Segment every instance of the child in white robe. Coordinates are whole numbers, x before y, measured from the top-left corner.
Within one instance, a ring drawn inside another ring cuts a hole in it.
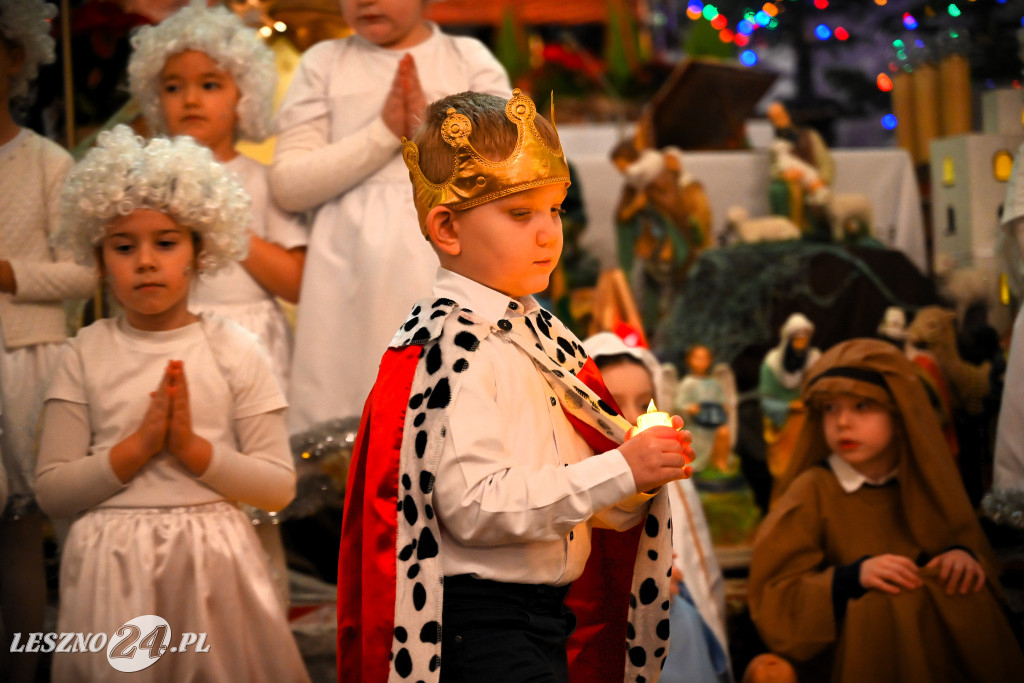
[[[293,434],[328,419],[359,415],[376,376],[379,358],[416,299],[430,288],[437,262],[427,242],[416,234],[417,219],[406,168],[400,153],[402,135],[412,139],[412,131],[428,102],[447,95],[469,90],[509,97],[511,89],[506,72],[483,44],[473,38],[448,36],[422,17],[425,0],[341,1],[342,13],[355,34],[346,38],[319,42],[304,53],[277,118],[278,137],[270,185],[278,204],[289,211],[315,211],[297,320],[288,423]]]

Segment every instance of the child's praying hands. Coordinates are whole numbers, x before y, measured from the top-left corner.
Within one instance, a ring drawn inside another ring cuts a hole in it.
[[[166,391],[168,399],[168,410],[166,416],[167,450],[173,454],[195,474],[200,475],[206,470],[212,455],[212,448],[208,441],[194,433],[192,427],[188,388],[182,361],[171,360],[165,373]]]
[[[150,393],[150,404],[138,428],[111,450],[111,464],[119,480],[125,484],[154,456],[165,449],[174,455],[197,476],[205,471],[212,456],[212,447],[209,442],[192,431],[188,389],[182,362],[173,360],[168,363],[157,390]]]
[[[406,136],[411,139],[416,129],[421,122],[428,103],[420,82],[414,58],[410,55],[405,55],[400,64],[399,73],[402,77],[402,85],[405,102],[405,122]]]
[[[169,398],[168,394],[169,378],[165,372],[157,389],[150,393],[150,404],[136,433],[139,445],[143,452],[150,456],[157,455],[165,446],[167,430],[167,415],[169,408]]]
[[[405,137],[411,139],[415,129],[422,117],[427,104],[419,79],[414,59],[407,53],[400,61],[383,107],[382,117],[386,126],[399,138]]]
[[[165,372],[157,389],[149,394],[150,402],[141,422],[136,430],[110,450],[111,467],[119,481],[126,483],[154,456],[163,449],[166,441],[169,400],[168,394],[169,378]]]

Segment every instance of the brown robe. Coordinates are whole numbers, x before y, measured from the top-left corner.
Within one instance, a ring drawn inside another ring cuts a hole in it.
[[[833,347],[809,372],[802,393],[810,411],[781,490],[755,540],[748,593],[752,618],[769,649],[795,662],[804,682],[830,679],[844,683],[922,681],[1000,682],[1022,680],[1024,659],[1004,614],[991,551],[965,496],[935,416],[912,365],[897,350],[883,342],[856,340]],[[902,445],[897,479],[882,487],[865,486],[853,493],[845,493],[832,471],[820,463],[828,457],[816,399],[828,392],[854,393],[883,403],[896,413]],[[834,570],[866,556],[890,553],[907,556],[921,564],[954,546],[970,549],[981,563],[989,580],[981,592],[947,596],[934,570],[922,570],[923,587],[893,595],[873,590],[846,602],[841,622],[837,623],[832,596]],[[866,370],[884,382],[880,387],[856,375]]]

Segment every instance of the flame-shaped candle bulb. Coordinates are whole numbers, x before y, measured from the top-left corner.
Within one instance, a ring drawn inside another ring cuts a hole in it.
[[[646,413],[639,415],[637,419],[637,426],[638,432],[656,426],[665,426],[672,427],[671,416],[667,413],[658,411],[652,398],[650,402]]]

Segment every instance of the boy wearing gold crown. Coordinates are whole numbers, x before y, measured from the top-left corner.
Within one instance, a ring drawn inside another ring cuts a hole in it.
[[[620,415],[580,342],[530,295],[545,289],[562,247],[560,208],[570,178],[554,127],[537,115],[533,101],[515,90],[512,100],[476,93],[456,94],[431,104],[414,142],[402,141],[422,230],[441,260],[431,297],[418,302],[386,351],[359,430],[346,497],[339,568],[339,675],[342,680],[565,682],[572,681],[657,680],[667,647],[671,550],[668,503],[659,486],[687,475],[693,454],[678,415],[666,426],[651,428],[622,443],[631,426]]]

